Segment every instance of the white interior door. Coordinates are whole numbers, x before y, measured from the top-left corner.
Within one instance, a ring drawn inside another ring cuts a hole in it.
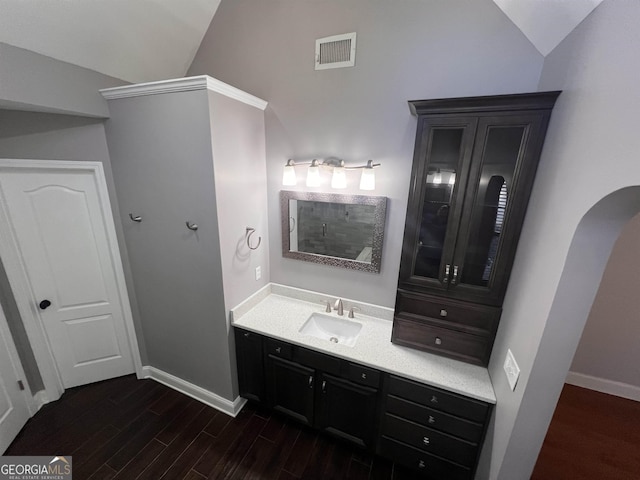
[[[24,393],[19,387],[18,381],[24,379],[22,369],[17,357],[17,353],[8,329],[4,315],[0,308],[0,455],[4,452],[29,418],[30,414]]]
[[[100,197],[100,185],[95,170],[47,167],[25,168],[18,164],[0,168],[0,190],[6,221],[13,235],[17,258],[26,279],[26,291],[23,300],[30,304],[20,310],[40,322],[63,385],[67,388],[135,372],[130,337],[133,333],[125,324],[125,303],[116,278],[116,272],[121,270],[119,253],[113,243],[113,221],[109,207]],[[17,269],[7,269],[9,279],[13,286]]]

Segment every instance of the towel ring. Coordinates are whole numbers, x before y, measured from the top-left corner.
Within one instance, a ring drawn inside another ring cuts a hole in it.
[[[132,213],[129,213],[129,218],[134,222],[140,223],[142,221],[142,217],[139,215],[134,216]]]
[[[187,228],[193,231],[197,231],[198,229],[198,225],[194,223],[192,223],[188,221],[184,222],[186,223]]]
[[[246,230],[246,239],[247,245],[250,250],[255,250],[260,246],[261,242],[261,238],[259,235],[257,244],[253,248],[251,245],[251,237],[255,232],[255,228],[247,227]]]

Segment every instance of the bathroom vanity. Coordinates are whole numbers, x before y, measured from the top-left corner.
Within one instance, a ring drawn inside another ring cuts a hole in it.
[[[271,284],[232,311],[237,360],[240,395],[301,422],[435,478],[473,479],[495,398],[487,369],[390,343],[393,310],[344,300],[344,315],[324,311],[328,302],[336,299],[327,296],[293,288]],[[322,338],[322,333],[304,328],[311,319],[329,322],[321,325],[331,331],[328,338]],[[351,323],[360,327],[355,335],[355,344],[344,340],[342,326]],[[358,306],[353,319],[347,318],[350,307]]]

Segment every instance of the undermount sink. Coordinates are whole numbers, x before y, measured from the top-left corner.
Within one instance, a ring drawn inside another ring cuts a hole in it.
[[[361,324],[357,322],[345,319],[318,313],[313,313],[299,330],[300,333],[346,346],[354,346],[362,328]]]

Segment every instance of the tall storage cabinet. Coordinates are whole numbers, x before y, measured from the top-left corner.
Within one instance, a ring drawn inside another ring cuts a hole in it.
[[[487,364],[491,351],[526,209],[552,108],[559,92],[415,101],[409,103],[418,119],[411,187],[405,229],[392,341],[477,364]]]
[[[207,76],[202,76],[102,90],[109,103],[110,117],[106,124],[106,133],[144,339],[150,375],[201,395],[203,399],[230,413],[235,413],[237,390],[232,338],[227,320],[228,310],[263,286],[266,280],[256,281],[253,272],[259,265],[268,279],[268,255],[264,113],[266,102]],[[262,241],[259,250],[249,250],[245,241],[246,227],[255,228]]]

